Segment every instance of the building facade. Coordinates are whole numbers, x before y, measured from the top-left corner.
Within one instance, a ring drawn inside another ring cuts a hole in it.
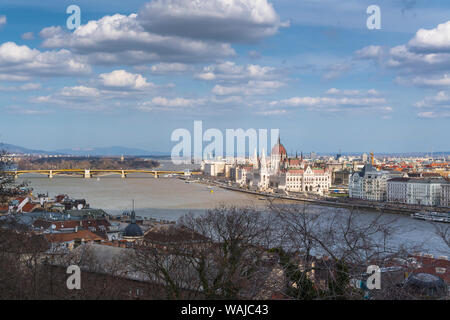
[[[444,190],[448,184],[444,179],[408,178],[394,178],[387,181],[387,200],[390,202],[418,205],[433,206],[442,206],[445,201],[445,191]]]
[[[443,182],[443,179],[410,179],[407,184],[408,189],[407,190],[408,195],[407,202],[409,204],[415,204],[429,206],[436,206],[440,205],[441,191],[441,186]]]
[[[306,170],[300,169],[293,169],[287,170],[286,177],[286,191],[301,192],[312,192],[322,194],[328,193],[329,189],[331,185],[331,172],[327,170],[323,169],[313,169],[308,166]]]
[[[408,186],[407,184],[409,180],[409,178],[394,178],[387,181],[387,201],[389,202],[404,203],[404,204],[408,203]]]
[[[442,184],[441,189],[441,197],[440,202],[441,200],[441,206],[446,207],[450,207],[450,182],[447,181],[446,183]]]
[[[387,197],[387,181],[393,177],[392,173],[384,171],[379,171],[369,163],[364,166],[362,171],[354,173],[350,176],[349,181],[349,197],[359,199],[375,201],[386,201]]]

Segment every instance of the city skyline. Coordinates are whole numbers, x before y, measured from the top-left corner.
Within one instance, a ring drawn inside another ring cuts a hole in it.
[[[381,10],[381,30],[369,30],[366,26],[368,1],[349,1],[347,6],[336,0],[308,1],[234,1],[228,2],[216,0],[196,4],[192,1],[129,1],[125,4],[102,1],[48,1],[35,7],[33,1],[5,1],[0,11],[0,102],[2,113],[0,120],[0,141],[33,149],[54,150],[58,149],[121,146],[168,153],[176,143],[170,140],[171,133],[178,128],[193,130],[194,120],[202,120],[205,128],[232,129],[278,129],[289,153],[297,151],[334,152],[340,149],[344,152],[445,152],[450,150],[448,135],[450,96],[449,92],[450,4],[443,1],[376,1]],[[67,6],[77,4],[81,11],[81,26],[75,31],[67,29]]]

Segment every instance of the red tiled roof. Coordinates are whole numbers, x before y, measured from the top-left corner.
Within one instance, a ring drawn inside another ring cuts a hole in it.
[[[287,171],[289,172],[287,173],[292,174],[303,174],[304,172],[304,170],[298,169],[292,169]]]
[[[66,228],[72,228],[79,227],[86,228],[92,227],[98,230],[100,226],[104,226],[107,230],[110,226],[110,224],[106,219],[96,220],[78,220],[56,221],[50,221],[39,219],[34,222],[34,227],[46,229],[50,228],[52,224],[56,226],[55,230],[58,230]]]
[[[48,241],[53,243],[64,242],[68,242],[76,240],[91,241],[99,241],[103,240],[102,238],[93,233],[88,230],[79,230],[81,231],[70,233],[58,233],[46,234],[44,235],[47,240]]]
[[[167,226],[163,225],[161,226],[157,226],[151,229],[145,234],[144,238],[147,242],[154,243],[172,243],[195,242],[200,242],[208,240],[206,237],[187,228],[183,227],[179,227],[171,225]]]
[[[30,202],[26,204],[22,207],[22,212],[26,212],[28,213],[34,211],[35,208],[41,205],[30,203]]]
[[[414,270],[414,273],[427,273],[435,275],[441,278],[448,284],[450,284],[450,261],[445,259],[433,258],[420,256],[415,258],[422,264],[422,267]]]

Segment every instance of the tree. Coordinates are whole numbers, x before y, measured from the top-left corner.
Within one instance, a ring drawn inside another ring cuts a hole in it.
[[[364,295],[363,291],[353,286],[351,280],[365,273],[369,265],[377,264],[381,266],[394,258],[407,258],[410,252],[416,252],[419,248],[395,243],[392,237],[397,231],[394,218],[379,214],[359,214],[353,210],[336,210],[332,213],[325,213],[306,205],[278,204],[270,203],[270,209],[278,219],[278,223],[283,229],[283,246],[297,266],[297,270],[292,268],[292,263],[284,264],[285,273],[292,279],[291,275],[295,275],[298,280],[294,287],[298,287],[298,283],[304,286],[304,290],[292,290],[292,283],[287,286],[287,294],[293,298],[336,299],[361,299]],[[313,281],[315,290],[310,290],[310,282],[301,277],[306,274]]]
[[[7,205],[9,200],[11,196],[13,196],[18,193],[18,187],[15,183],[14,178],[12,175],[6,173],[5,171],[11,166],[11,162],[6,151],[0,151],[0,205]]]
[[[266,267],[264,259],[270,241],[273,227],[267,214],[262,213],[252,208],[240,208],[232,206],[221,206],[200,216],[186,215],[178,221],[178,228],[183,228],[202,237],[203,241],[192,241],[188,239],[174,243],[168,243],[163,246],[153,245],[145,242],[136,248],[136,254],[131,260],[135,270],[147,274],[149,278],[163,284],[166,288],[168,298],[176,299],[189,297],[190,298],[219,299],[228,299],[253,298],[260,292],[268,274],[272,269]]]

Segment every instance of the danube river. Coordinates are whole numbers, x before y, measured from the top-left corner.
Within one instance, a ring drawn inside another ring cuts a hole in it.
[[[52,179],[42,176],[37,175],[33,176],[21,176],[17,182],[28,181],[29,187],[33,187],[33,194],[46,193],[53,197],[59,194],[67,194],[74,199],[85,199],[94,208],[100,208],[111,214],[115,214],[131,210],[132,200],[134,200],[137,215],[170,220],[175,220],[187,213],[198,214],[222,204],[257,206],[261,207],[265,205],[265,201],[249,194],[231,191],[196,183],[188,183],[176,178],[162,178],[156,179],[152,176],[148,175],[135,176],[131,175],[124,179],[119,176],[106,176],[98,178],[86,179],[77,177],[57,176]],[[448,249],[440,239],[435,235],[434,226],[427,222],[416,220],[405,216],[386,214],[387,219],[396,218],[395,224],[400,228],[395,237],[398,243],[403,243],[423,245],[424,251],[442,255],[449,255]],[[309,206],[310,212],[331,213],[346,210],[329,207]],[[372,212],[357,212],[360,216],[368,221],[377,214]],[[161,170],[175,170],[167,165],[162,165]]]

